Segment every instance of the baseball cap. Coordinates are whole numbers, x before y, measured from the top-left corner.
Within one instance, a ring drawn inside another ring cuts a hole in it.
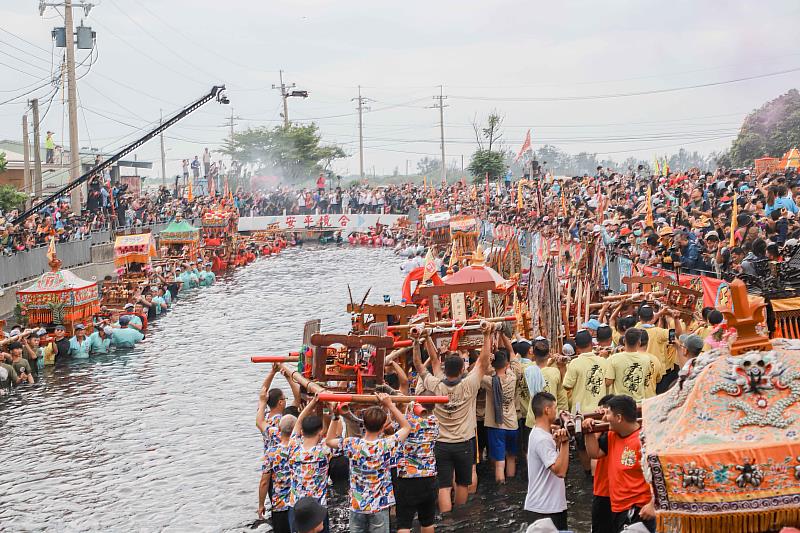
[[[133,309],[135,307],[133,303],[127,303],[124,305],[124,309]]]
[[[698,352],[702,351],[704,345],[704,341],[700,336],[693,334],[682,334],[679,338],[679,342],[686,347],[687,350],[691,352]]]
[[[85,325],[80,323],[79,323],[74,326],[75,331],[76,330],[85,330]]]

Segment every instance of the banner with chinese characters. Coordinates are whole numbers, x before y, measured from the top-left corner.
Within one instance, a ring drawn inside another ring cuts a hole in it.
[[[378,224],[391,227],[406,215],[376,214],[316,214],[310,215],[266,216],[239,218],[238,231],[254,231],[272,229],[300,231],[306,229],[329,229],[333,231],[342,231],[346,234],[356,231],[368,231]]]

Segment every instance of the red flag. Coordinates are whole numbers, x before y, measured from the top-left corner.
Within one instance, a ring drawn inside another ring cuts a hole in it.
[[[515,157],[515,162],[522,158],[524,153],[531,148],[530,128],[527,132],[525,140],[516,158]]]
[[[487,171],[486,173],[486,183],[485,187],[486,201],[487,207],[490,203],[490,192],[489,179],[489,175]]]

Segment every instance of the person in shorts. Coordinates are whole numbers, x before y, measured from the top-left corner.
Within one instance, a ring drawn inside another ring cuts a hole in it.
[[[518,452],[518,423],[515,404],[516,394],[517,376],[522,373],[518,360],[514,362],[516,373],[510,366],[508,350],[499,349],[495,353],[491,364],[494,370],[494,376],[483,376],[482,385],[486,392],[486,411],[484,423],[486,427],[489,455],[495,464],[495,479],[498,484],[504,484],[507,477],[514,477],[516,470],[516,456]]]
[[[437,404],[434,411],[440,426],[439,438],[435,445],[435,457],[437,466],[439,489],[438,493],[439,511],[443,513],[450,512],[454,505],[464,505],[468,498],[469,487],[472,482],[473,462],[475,457],[476,407],[476,397],[481,387],[482,379],[488,370],[492,344],[492,325],[487,323],[483,327],[483,344],[479,359],[471,371],[464,376],[465,361],[457,354],[447,355],[444,360],[444,376],[440,377],[431,374],[421,360],[418,337],[414,339],[413,360],[424,390],[430,391],[436,395],[448,396],[450,400],[447,404]],[[450,500],[455,480],[454,500]],[[432,360],[439,357],[435,354],[429,354]]]
[[[395,485],[396,512],[398,533],[411,533],[414,516],[417,515],[420,525],[420,533],[433,533],[437,499],[437,467],[434,449],[439,435],[439,423],[433,412],[434,404],[415,403],[406,416],[411,426],[411,432],[399,449]],[[426,391],[423,396],[432,394]]]

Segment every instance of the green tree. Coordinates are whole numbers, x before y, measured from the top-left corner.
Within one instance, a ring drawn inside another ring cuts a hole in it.
[[[745,118],[737,138],[733,141],[728,154],[731,164],[735,166],[749,166],[753,164],[754,159],[764,156],[780,157],[787,151],[794,146],[800,145],[800,92],[795,88],[784,94],[766,103]]]
[[[25,194],[18,192],[15,187],[8,185],[2,185],[0,188],[0,210],[5,213],[9,212],[9,211],[23,207],[27,198]]]
[[[300,182],[323,170],[327,169],[334,160],[346,157],[345,152],[338,146],[321,144],[321,137],[316,123],[305,125],[291,124],[287,127],[283,126],[249,128],[245,131],[236,133],[223,144],[221,151],[246,165],[250,165],[257,171],[274,171],[280,174],[288,181],[294,183]]]
[[[490,180],[499,178],[505,174],[508,168],[505,152],[501,149],[495,149],[499,143],[502,136],[500,129],[503,119],[496,110],[488,115],[486,127],[482,127],[474,120],[473,125],[478,149],[472,154],[470,163],[466,170],[472,174],[475,182],[480,182],[488,175]]]
[[[484,149],[479,149],[472,155],[470,164],[466,169],[473,175],[475,183],[483,181],[488,173],[490,180],[498,179],[505,174],[507,167],[505,160],[505,156],[503,152]]]
[[[0,172],[5,172],[6,167],[7,163],[6,154],[5,152],[0,152]]]

